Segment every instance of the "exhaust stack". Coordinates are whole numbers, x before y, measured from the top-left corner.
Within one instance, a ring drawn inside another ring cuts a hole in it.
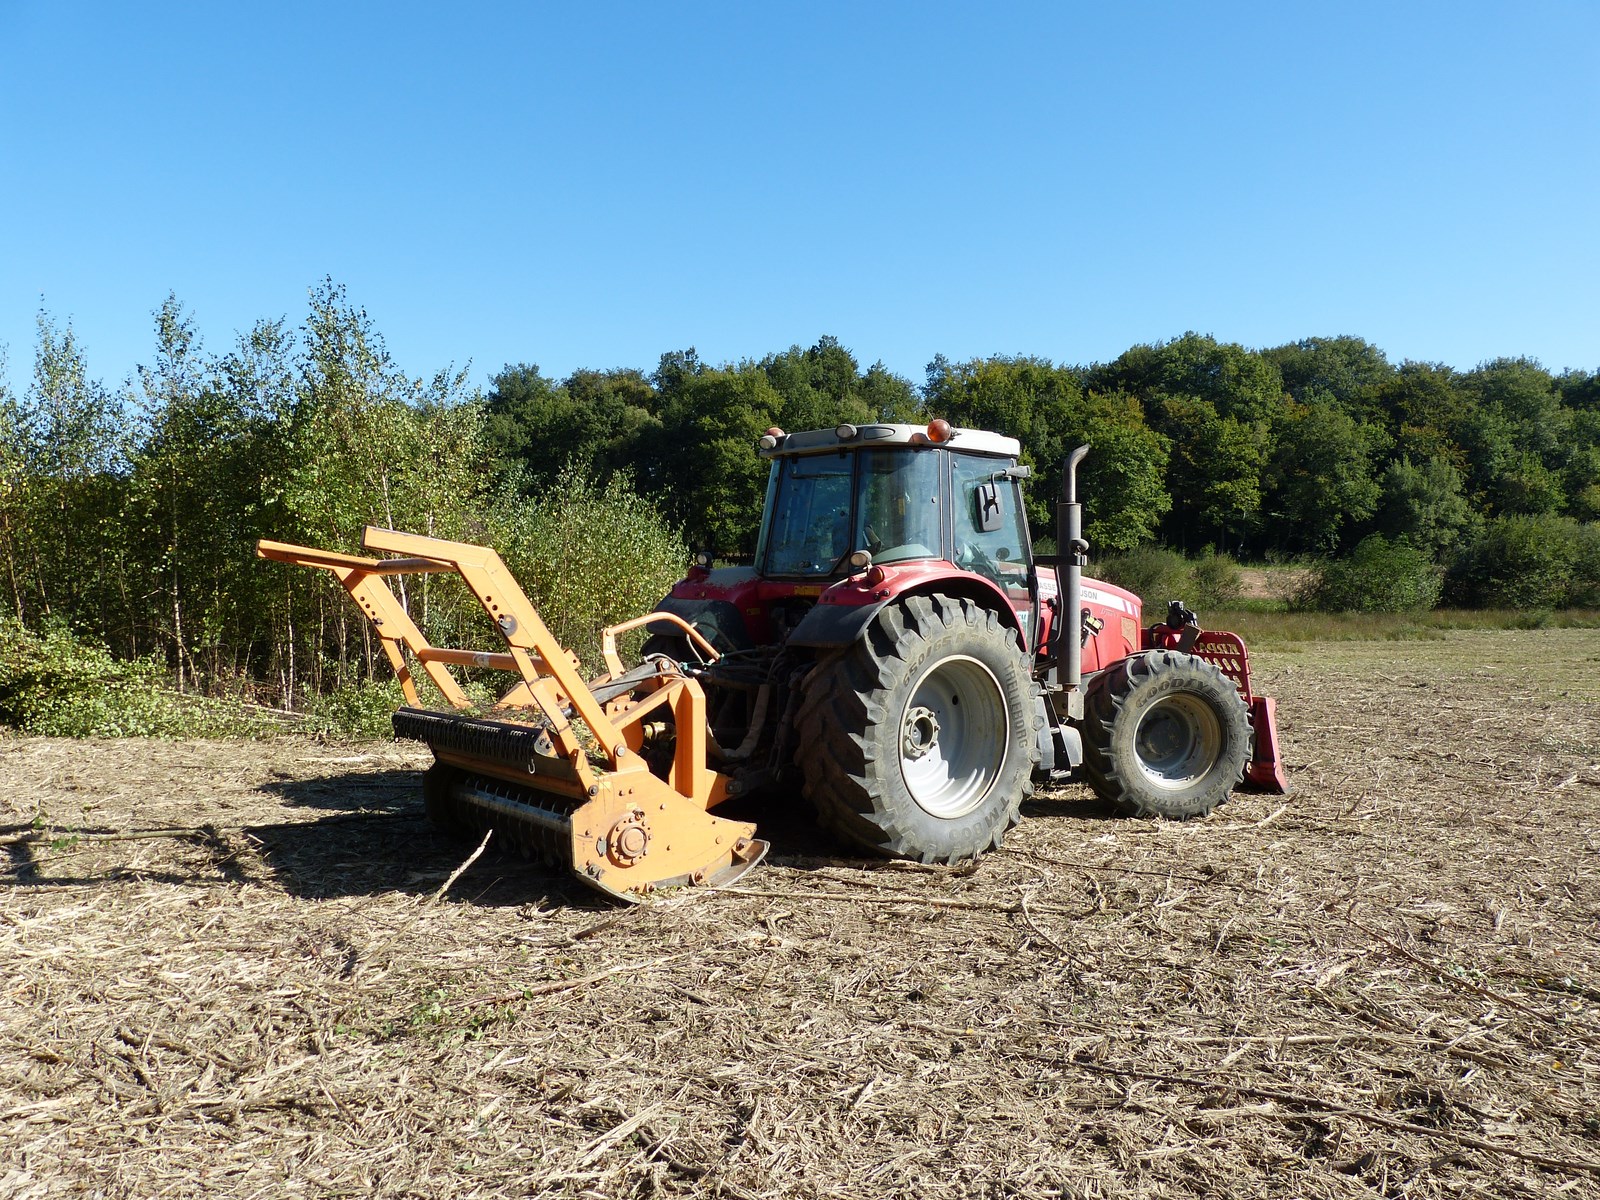
[[[1077,467],[1090,451],[1087,444],[1073,450],[1064,462],[1061,497],[1057,505],[1057,551],[1061,574],[1062,596],[1061,629],[1056,663],[1057,677],[1070,694],[1078,692],[1082,684],[1081,582],[1088,546],[1082,535],[1082,507],[1077,498]]]

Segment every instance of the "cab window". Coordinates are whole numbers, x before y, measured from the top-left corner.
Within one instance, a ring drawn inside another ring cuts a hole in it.
[[[954,559],[958,567],[986,576],[1010,592],[1026,596],[1028,587],[1026,534],[1018,493],[1013,479],[992,477],[1012,465],[1008,460],[952,454]]]
[[[874,562],[883,564],[940,557],[939,480],[939,454],[928,451],[892,449],[867,451],[862,454],[858,526],[855,547],[870,550]]]

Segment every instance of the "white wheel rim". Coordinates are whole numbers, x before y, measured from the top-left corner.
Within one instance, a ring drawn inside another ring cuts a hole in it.
[[[930,666],[916,681],[896,729],[902,776],[912,799],[928,814],[943,819],[956,819],[977,809],[991,791],[1004,763],[1009,735],[1009,710],[1005,694],[992,670],[971,656],[949,656]]]
[[[1222,745],[1222,725],[1211,705],[1198,696],[1178,693],[1161,698],[1142,717],[1134,735],[1135,756],[1142,776],[1152,785],[1166,791],[1181,791],[1193,785],[1205,776],[1220,757]]]

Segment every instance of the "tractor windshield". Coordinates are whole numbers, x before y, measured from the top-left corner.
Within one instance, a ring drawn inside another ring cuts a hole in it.
[[[786,457],[774,461],[758,555],[759,569],[768,576],[831,576],[844,567],[849,555],[858,549],[870,550],[876,563],[941,557],[939,452],[898,448]]]

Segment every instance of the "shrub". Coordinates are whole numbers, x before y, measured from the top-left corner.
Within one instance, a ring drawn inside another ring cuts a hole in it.
[[[1243,578],[1238,563],[1228,555],[1209,549],[1191,564],[1191,570],[1193,603],[1212,608],[1226,608],[1239,600],[1243,590]]]
[[[405,702],[399,680],[383,681],[368,681],[342,687],[327,695],[314,698],[309,707],[313,727],[319,732],[357,739],[393,739],[391,719],[396,710]]]
[[[60,625],[35,634],[11,620],[0,622],[0,722],[33,735],[71,737],[122,736],[198,737],[265,734],[279,728],[271,719],[251,715],[237,704],[173,691],[165,666],[151,658],[124,661],[113,658],[105,649],[82,640]]]
[[[1225,607],[1237,601],[1242,591],[1242,577],[1238,565],[1231,557],[1208,550],[1200,557],[1191,561],[1178,552],[1158,546],[1142,546],[1123,553],[1111,555],[1091,565],[1090,574],[1136,593],[1150,606],[1164,605],[1168,600],[1181,599],[1192,607]]]
[[[1119,554],[1110,555],[1090,564],[1089,573],[1137,594],[1152,606],[1161,605],[1172,599],[1190,600],[1189,591],[1192,578],[1188,561],[1179,552],[1148,544]]]
[[[1429,556],[1402,538],[1392,542],[1375,533],[1364,539],[1348,557],[1314,564],[1291,601],[1291,608],[1302,611],[1405,612],[1432,609],[1438,602],[1442,588],[1442,573]]]
[[[1596,602],[1600,595],[1600,526],[1581,524],[1571,519],[1546,515],[1510,515],[1491,520],[1453,565],[1449,579],[1452,596],[1465,605],[1530,609],[1551,609]]]
[[[1576,541],[1572,578],[1566,601],[1570,607],[1600,608],[1600,522],[1591,522],[1579,526]]]
[[[308,705],[306,730],[314,734],[359,740],[393,740],[392,718],[396,710],[407,703],[399,679],[365,680],[341,687],[326,695],[313,697]],[[475,713],[486,713],[505,689],[504,676],[496,672],[491,683],[482,678],[465,678],[463,689]],[[448,711],[451,705],[423,672],[417,671],[414,676],[421,707]]]
[[[496,545],[559,643],[577,652],[585,665],[599,671],[599,629],[651,611],[686,569],[690,557],[683,540],[652,504],[635,493],[626,474],[615,475],[603,486],[568,468],[530,502],[508,492],[497,507],[500,528],[495,531]]]

